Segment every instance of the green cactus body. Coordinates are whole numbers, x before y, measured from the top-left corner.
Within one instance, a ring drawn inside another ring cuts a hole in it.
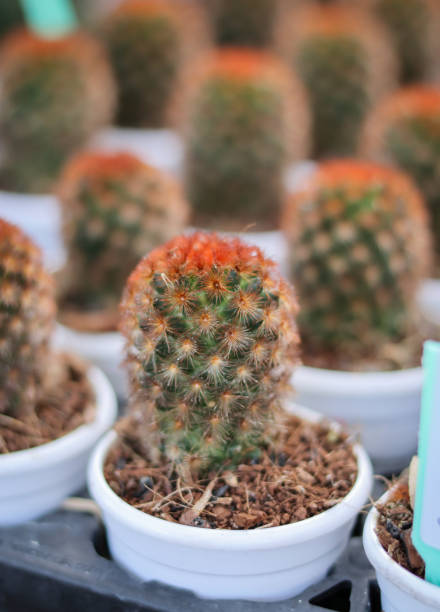
[[[431,224],[437,256],[440,261],[440,89],[427,86],[413,86],[398,91],[382,103],[371,116],[366,128],[363,152],[370,157],[398,165],[410,175],[419,186],[429,207],[431,218]]]
[[[259,229],[276,226],[284,196],[283,171],[291,153],[295,158],[304,156],[306,151],[307,114],[300,86],[297,91],[284,67],[269,55],[261,52],[236,49],[224,49],[208,60],[201,70],[202,74],[189,97],[186,121],[186,183],[187,195],[195,210],[196,222],[202,226],[220,229],[240,229],[256,223]]]
[[[295,9],[292,20],[286,19],[285,50],[307,89],[311,105],[313,121],[313,152],[316,157],[351,154],[356,150],[361,127],[367,111],[376,98],[393,85],[394,75],[392,54],[381,28],[367,15],[343,4],[313,4],[299,12]]]
[[[54,289],[51,277],[44,271],[40,250],[17,228],[0,219],[0,413],[19,418],[31,413],[35,404],[40,379],[46,363],[49,346],[49,340],[55,317]]]
[[[60,278],[65,302],[82,310],[98,310],[107,308],[116,312],[126,278],[141,257],[160,244],[183,230],[188,214],[188,207],[174,181],[158,170],[145,164],[130,154],[82,153],[69,162],[63,172],[59,187],[59,194],[63,212],[65,240],[69,255],[65,270]]]
[[[159,127],[166,124],[169,102],[179,72],[182,52],[182,16],[178,14],[175,6],[171,2],[154,0],[128,0],[106,19],[101,28],[103,41],[107,46],[119,87],[119,107],[117,120],[120,125],[134,127]]]
[[[153,252],[141,262],[129,278],[121,306],[122,330],[126,338],[127,358],[131,380],[131,409],[146,452],[153,461],[161,456],[196,472],[208,468],[221,468],[231,462],[236,463],[255,455],[268,438],[270,428],[297,357],[298,341],[295,325],[296,303],[289,287],[279,278],[272,262],[265,260],[259,251],[236,240],[224,240],[208,233],[180,237]]]
[[[352,357],[374,356],[385,344],[402,340],[412,331],[415,292],[429,262],[429,235],[423,203],[420,195],[409,179],[399,171],[368,163],[342,160],[322,164],[305,189],[294,197],[285,216],[284,227],[292,248],[291,273],[297,288],[301,305],[301,311],[298,319],[302,338],[307,349],[344,355],[348,360]]]
[[[19,0],[5,0],[0,3],[0,38],[2,38],[13,29],[24,25],[24,16],[21,8],[21,4]]]
[[[51,188],[65,159],[85,143],[94,130],[111,119],[114,102],[114,89],[109,67],[96,42],[81,34],[76,34],[63,39],[43,40],[26,31],[19,31],[6,39],[0,57],[1,67],[0,128],[5,154],[1,176],[2,186],[10,190],[41,192]]]
[[[208,0],[207,4],[212,18],[215,37],[218,44],[223,45],[241,45],[253,47],[262,47],[270,44],[277,13],[278,5],[278,0]]]

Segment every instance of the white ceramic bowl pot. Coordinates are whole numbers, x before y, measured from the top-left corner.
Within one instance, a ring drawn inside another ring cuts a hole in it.
[[[45,265],[50,271],[55,271],[62,267],[65,257],[61,229],[61,216],[59,207],[55,197],[51,195],[26,194],[0,191],[0,218],[18,226],[42,249]]]
[[[371,465],[365,451],[359,446],[355,447],[358,464],[358,477],[352,489],[342,502],[320,514],[297,523],[271,528],[239,531],[202,529],[170,522],[146,514],[128,504],[113,492],[104,477],[103,468],[108,452],[118,437],[111,431],[98,445],[91,459],[88,475],[89,492],[101,508],[112,558],[143,581],[156,580],[173,586],[192,590],[202,598],[243,599],[255,601],[275,601],[292,597],[323,578],[346,546],[356,516],[369,495],[372,483]],[[322,417],[307,410],[296,408],[292,411],[310,421],[318,421]]]
[[[332,419],[342,423],[361,435],[361,441],[373,462],[376,471],[387,474],[400,471],[407,466],[412,456],[416,453],[423,374],[422,368],[417,368],[399,371],[356,373],[322,369],[302,366],[296,369],[292,382],[295,389],[298,403],[306,405]]]
[[[125,368],[123,367],[124,353],[124,340],[120,332],[81,332],[65,326],[58,323],[56,329],[53,342],[56,349],[75,353],[84,359],[98,366],[106,375],[110,381],[119,399],[125,399],[127,394],[127,377]]]
[[[0,526],[9,526],[37,518],[57,508],[64,499],[84,486],[88,459],[93,448],[99,439],[111,426],[116,418],[117,406],[115,395],[107,379],[99,369],[93,367],[88,370],[88,377],[96,395],[96,414],[94,420],[55,440],[30,449],[0,455]]]
[[[381,545],[376,533],[378,514],[377,509],[372,509],[369,514],[364,528],[363,541],[366,554],[369,560],[375,569],[381,593],[382,608],[383,612],[438,612],[440,608],[440,587],[433,585],[414,575],[394,561],[386,552]],[[378,503],[385,503],[392,493],[392,489],[380,499]]]
[[[418,294],[418,303],[421,311],[427,321],[437,326],[440,326],[440,279],[428,279],[423,282]]]

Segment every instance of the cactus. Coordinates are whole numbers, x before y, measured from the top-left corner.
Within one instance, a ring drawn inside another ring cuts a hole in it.
[[[320,4],[314,3],[300,11],[296,6],[291,9],[291,16],[286,17],[279,37],[282,50],[300,76],[309,94],[313,120],[313,152],[316,157],[352,154],[356,149],[360,131],[365,115],[372,104],[389,89],[393,87],[395,80],[394,58],[386,34],[368,13],[337,3]]]
[[[367,122],[362,150],[365,155],[381,161],[394,163],[410,174],[422,191],[430,210],[435,249],[440,261],[440,88],[425,86],[412,86],[397,91],[378,106]]]
[[[283,171],[289,158],[302,159],[307,153],[308,115],[301,85],[295,82],[283,64],[266,52],[232,48],[225,48],[203,60],[187,90],[184,129],[186,140],[186,189],[188,198],[194,207],[198,225],[219,229],[242,229],[249,224],[258,223],[258,230],[276,226],[281,205],[284,198]]]
[[[38,394],[38,387],[47,362],[49,347],[49,340],[55,318],[54,286],[51,277],[43,270],[41,252],[18,228],[0,219],[0,413],[17,418],[21,418],[32,413]]]
[[[65,304],[81,311],[107,310],[116,312],[126,278],[142,256],[158,245],[182,231],[188,215],[188,207],[174,181],[162,172],[143,163],[134,156],[124,153],[111,154],[87,152],[74,157],[64,169],[58,189],[64,221],[64,236],[68,251],[68,259],[65,270],[60,279]]]
[[[51,188],[65,159],[77,149],[83,146],[94,130],[111,119],[114,102],[114,85],[109,66],[98,44],[86,35],[80,33],[57,39],[42,39],[24,29],[9,35],[4,41],[0,55],[0,132],[4,149],[4,157],[1,178],[3,188],[21,191],[44,192]]]
[[[119,105],[117,121],[119,125],[134,127],[159,127],[167,123],[170,97],[176,84],[185,50],[187,30],[191,26],[183,10],[169,0],[127,0],[103,21],[101,28],[102,39],[108,50],[117,80],[119,89]]]
[[[263,47],[270,44],[277,15],[279,0],[208,0],[207,4],[210,14],[217,43],[221,45],[241,45],[253,47]]]
[[[358,161],[342,160],[322,163],[301,192],[292,197],[284,217],[284,228],[291,246],[291,274],[297,288],[301,305],[301,312],[298,321],[303,342],[309,354],[335,354],[343,356],[346,361],[364,357],[368,359],[379,355],[384,345],[406,339],[413,331],[415,292],[429,264],[430,244],[425,208],[419,192],[405,174],[387,167]]]
[[[189,468],[192,473],[236,463],[256,454],[270,436],[270,429],[293,366],[296,362],[299,342],[295,326],[296,302],[290,288],[278,275],[273,263],[263,257],[260,251],[237,240],[222,239],[214,234],[197,233],[191,236],[181,236],[154,251],[141,262],[128,279],[121,307],[121,329],[126,338],[127,360],[131,381],[131,408],[145,453],[153,461],[163,456],[184,470]]]
[[[19,0],[5,0],[0,3],[0,38],[2,38],[13,29],[23,25],[24,23],[24,18]]]

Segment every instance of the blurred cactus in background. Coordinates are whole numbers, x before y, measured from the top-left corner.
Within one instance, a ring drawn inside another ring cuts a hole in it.
[[[62,206],[65,240],[68,251],[68,262],[60,277],[61,291],[66,313],[66,323],[70,322],[68,317],[69,309],[74,313],[83,311],[97,313],[96,324],[100,330],[108,325],[110,329],[115,327],[117,318],[117,308],[126,278],[142,256],[155,247],[182,231],[187,220],[189,209],[174,181],[162,172],[143,163],[134,156],[124,153],[108,154],[91,152],[79,155],[67,164],[62,175],[59,187],[59,196]],[[109,310],[109,318],[103,316],[102,310]]]
[[[197,474],[205,468],[222,468],[230,462],[238,463],[258,453],[258,449],[268,441],[270,430],[297,358],[299,340],[295,324],[297,305],[291,289],[280,277],[273,263],[263,257],[260,251],[237,240],[222,239],[213,234],[198,234],[179,237],[154,251],[140,263],[128,279],[121,307],[122,320],[121,328],[126,338],[127,359],[131,381],[131,411],[143,451],[150,460],[157,460],[162,454],[179,468]]]
[[[280,208],[284,197],[283,172],[289,159],[303,159],[307,154],[308,122],[307,107],[301,85],[294,80],[285,66],[269,53],[241,48],[225,48],[206,57],[188,77],[184,114],[184,134],[186,141],[186,187],[188,199],[194,207],[196,224],[217,229],[241,229],[256,222],[258,230],[277,226]]]
[[[125,0],[109,15],[105,18],[100,28],[103,41],[107,46],[118,84],[119,90],[119,103],[117,121],[119,125],[133,127],[160,127],[167,124],[168,117],[168,109],[173,91],[176,86],[182,64],[185,60],[190,46],[201,42],[191,37],[198,18],[191,3],[180,5],[172,0]]]
[[[356,149],[360,130],[365,116],[371,105],[395,84],[395,65],[393,53],[386,34],[378,23],[367,12],[336,2],[321,3],[313,2],[301,8],[293,6],[281,25],[278,38],[282,51],[301,78],[308,92],[313,116],[313,152],[316,157],[352,154]]]
[[[20,26],[24,25],[24,17],[21,5],[20,0],[2,0],[0,3],[0,39],[2,38],[12,30]]]
[[[254,47],[261,47],[269,45],[272,41],[273,31],[279,7],[279,0],[205,0],[207,5],[213,27],[216,42],[221,45],[242,45]]]
[[[398,165],[412,176],[424,195],[429,207],[436,251],[440,262],[440,88],[421,86],[412,86],[399,90],[388,98],[373,112],[366,125],[364,142],[361,150],[363,154],[374,159]],[[436,271],[440,275],[440,268]]]
[[[41,252],[18,228],[0,219],[0,413],[16,418],[32,414],[38,394],[38,388],[47,365],[47,358],[49,350],[49,341],[55,319],[55,311],[54,288],[52,278],[43,270]]]
[[[76,150],[84,145],[95,129],[111,120],[115,102],[114,84],[108,63],[99,45],[87,35],[80,33],[57,39],[42,39],[29,31],[21,30],[11,34],[4,40],[0,53],[0,133],[3,149],[3,157],[0,175],[1,187],[10,190],[28,192],[42,192],[50,190],[65,159]]]
[[[430,239],[425,208],[421,195],[406,175],[397,170],[361,161],[341,160],[322,163],[302,192],[292,197],[284,218],[284,229],[290,243],[291,253],[291,275],[298,293],[301,306],[299,325],[306,354],[339,355],[348,363],[359,358],[378,355],[386,344],[400,341],[413,331],[414,298],[418,286],[428,269],[430,257]]]

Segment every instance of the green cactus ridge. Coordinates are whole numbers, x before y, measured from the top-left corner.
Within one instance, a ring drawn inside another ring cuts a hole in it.
[[[255,47],[263,47],[270,44],[277,14],[278,0],[208,0],[207,4],[211,13],[216,41],[221,45],[241,45]]]

